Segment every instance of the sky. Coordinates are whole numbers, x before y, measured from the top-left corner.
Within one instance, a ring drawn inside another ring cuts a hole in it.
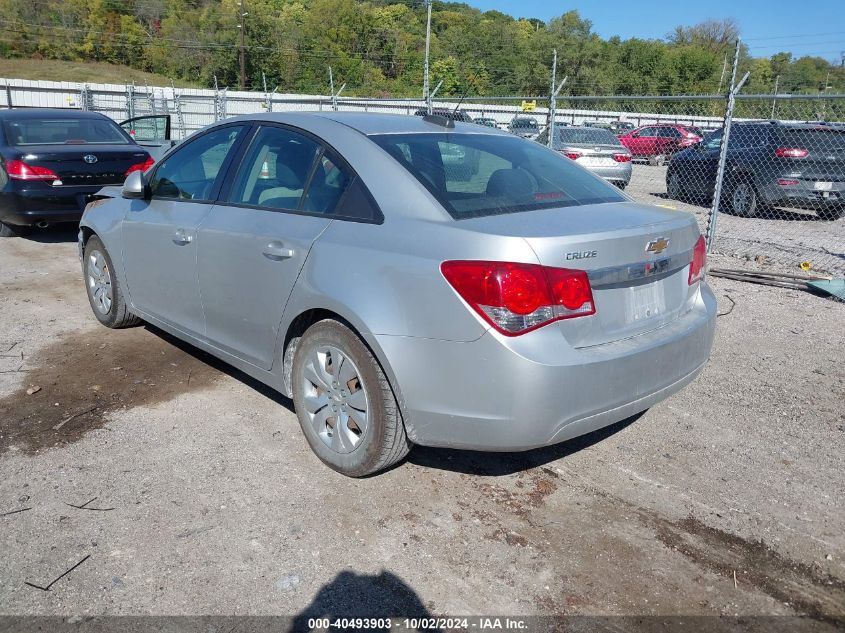
[[[789,0],[639,0],[635,2],[624,2],[619,0],[462,0],[468,4],[483,10],[493,9],[518,17],[535,17],[545,21],[573,9],[592,22],[594,31],[604,38],[617,35],[624,39],[632,37],[650,38],[662,38],[679,24],[690,25],[709,19],[734,18],[740,23],[742,39],[748,46],[752,55],[768,57],[779,51],[790,51],[795,56],[814,55],[839,62],[845,49],[845,0]]]

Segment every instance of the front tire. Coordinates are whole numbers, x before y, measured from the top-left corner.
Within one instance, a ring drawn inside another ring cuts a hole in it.
[[[329,467],[349,477],[362,477],[385,469],[404,458],[410,447],[394,394],[378,362],[357,335],[347,327],[334,320],[323,320],[310,327],[303,335],[296,348],[291,376],[294,405],[303,432],[314,453]]]
[[[122,289],[114,273],[114,266],[109,255],[100,239],[95,235],[89,238],[86,244],[84,252],[83,274],[89,303],[95,316],[101,324],[114,329],[134,326],[140,323],[140,319],[129,311]]]
[[[679,200],[685,200],[686,196],[680,177],[677,172],[671,172],[667,181],[667,194],[670,199]]]

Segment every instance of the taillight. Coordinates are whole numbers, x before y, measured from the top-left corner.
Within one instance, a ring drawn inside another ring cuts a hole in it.
[[[624,162],[628,162],[632,160],[632,156],[629,154],[619,153],[613,154],[613,160],[620,163]]]
[[[701,280],[704,276],[704,271],[706,263],[706,246],[703,236],[699,236],[694,248],[692,260],[690,266],[688,281],[689,285]]]
[[[520,335],[558,320],[595,314],[595,307],[588,277],[585,271],[547,267],[541,265],[486,261],[448,261],[441,264],[441,272],[452,287],[475,311],[498,331],[509,336]]]
[[[582,156],[582,153],[574,151],[564,151],[563,154],[569,158],[573,160],[576,160]]]
[[[151,167],[154,163],[154,160],[152,158],[148,158],[145,162],[132,165],[126,170],[125,175],[126,176],[136,171],[145,171]]]
[[[51,170],[45,167],[29,165],[19,160],[11,160],[6,163],[6,170],[9,178],[20,180],[38,180],[51,181],[60,180],[59,176]]]
[[[780,186],[792,186],[797,185],[799,184],[799,180],[795,179],[778,179],[776,183]]]
[[[805,158],[808,154],[808,150],[801,148],[779,147],[775,151],[775,156],[782,158]]]

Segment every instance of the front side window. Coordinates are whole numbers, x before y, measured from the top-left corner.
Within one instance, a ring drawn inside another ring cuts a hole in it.
[[[209,132],[185,145],[166,158],[155,171],[150,184],[153,198],[187,200],[209,200],[220,170],[232,146],[238,137],[243,131],[245,126],[227,126]]]
[[[103,144],[125,145],[131,142],[116,124],[107,118],[44,118],[6,121],[5,126],[6,137],[11,145],[20,146],[42,145]]]
[[[453,218],[460,219],[541,209],[611,202],[622,202],[626,200],[616,188],[591,175],[568,159],[535,143],[509,136],[456,133],[375,135],[369,137],[392,156],[428,189]]]

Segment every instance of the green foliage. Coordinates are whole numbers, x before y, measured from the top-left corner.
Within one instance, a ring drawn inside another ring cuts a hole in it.
[[[417,0],[241,0],[60,0],[0,0],[3,34],[0,40],[0,56],[108,62],[204,85],[238,86],[239,13],[246,10],[247,86],[261,90],[264,75],[269,89],[284,92],[327,93],[329,65],[338,84],[347,83],[346,94],[421,96],[425,32],[425,6]],[[586,94],[698,94],[726,90],[725,64],[730,64],[738,28],[732,20],[710,21],[688,27],[678,27],[663,40],[600,38],[576,11],[569,11],[545,23],[536,19],[516,19],[497,11],[483,12],[462,3],[434,1],[431,46],[431,86],[443,79],[440,95],[548,95],[552,50],[557,49],[559,77],[569,76],[562,96]],[[778,53],[769,58],[752,58],[742,49],[740,73],[752,72],[746,92],[770,93],[777,78],[779,92],[812,93],[820,91],[845,92],[845,70],[817,56],[794,59],[787,53]]]

